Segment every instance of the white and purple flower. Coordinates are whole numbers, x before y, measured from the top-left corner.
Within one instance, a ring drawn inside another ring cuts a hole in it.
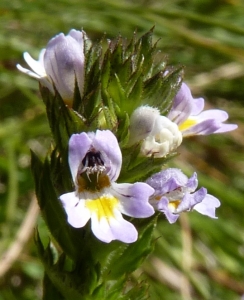
[[[91,227],[95,236],[102,241],[108,243],[114,240],[119,240],[126,243],[136,242],[138,234],[133,224],[124,219],[122,214],[132,217],[139,218],[145,218],[154,214],[154,209],[149,203],[149,197],[154,193],[154,189],[145,183],[139,182],[132,184],[127,183],[117,184],[116,181],[120,173],[122,161],[122,155],[116,138],[112,132],[108,130],[101,131],[97,130],[96,132],[73,134],[69,141],[69,163],[72,176],[75,187],[75,191],[61,195],[60,199],[67,214],[67,219],[70,225],[76,228],[84,227],[91,218]]]
[[[212,195],[207,194],[207,190],[203,187],[196,191],[198,184],[197,175],[195,172],[189,180],[186,175],[182,173],[179,169],[174,168],[170,168],[155,174],[145,182],[154,188],[155,192],[150,198],[150,202],[154,207],[156,209],[164,213],[169,222],[170,223],[174,223],[178,219],[180,212],[195,210],[202,214],[212,218],[217,218],[215,214],[215,209],[220,206],[220,201]]]
[[[43,86],[45,86],[54,94],[54,85],[64,101],[67,105],[72,106],[76,80],[81,95],[82,97],[84,86],[84,65],[85,61],[84,50],[84,40],[86,36],[84,31],[78,31],[73,29],[65,36],[62,32],[50,40],[47,45],[46,49],[42,49],[40,53],[39,58],[36,62],[26,51],[24,54],[24,58],[26,62],[32,70],[24,68],[18,64],[17,68],[24,73],[38,79]]]
[[[214,109],[203,111],[204,107],[204,98],[198,98],[194,99],[188,86],[184,83],[182,83],[181,87],[174,100],[172,108],[167,116],[170,120],[178,125],[179,129],[182,133],[183,137],[191,136],[196,135],[206,135],[216,133],[221,133],[231,131],[236,129],[238,125],[232,124],[227,124],[223,123],[228,119],[228,113],[222,110]]]

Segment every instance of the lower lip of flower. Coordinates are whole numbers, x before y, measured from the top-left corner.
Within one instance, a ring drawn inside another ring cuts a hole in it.
[[[105,195],[93,200],[86,200],[86,202],[85,206],[89,209],[91,213],[95,213],[96,214],[99,221],[104,217],[107,219],[114,218],[114,209],[118,206],[119,202],[118,199],[110,195]]]

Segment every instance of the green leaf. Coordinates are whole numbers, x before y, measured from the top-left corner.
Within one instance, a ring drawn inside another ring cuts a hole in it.
[[[55,96],[52,95],[47,88],[41,87],[42,96],[46,105],[46,110],[49,123],[55,142],[58,147],[61,151],[67,151],[68,143],[70,136],[74,133],[78,133],[83,131],[87,131],[89,129],[85,123],[85,119],[76,112],[65,105],[60,95],[56,92]]]
[[[32,151],[31,154],[31,160],[32,170],[34,178],[37,198],[41,211],[43,217],[47,225],[55,239],[56,239],[64,251],[71,257],[75,259],[79,256],[80,249],[77,246],[77,237],[70,226],[67,223],[66,219],[66,215],[59,200],[58,199],[59,195],[57,195],[54,189],[52,181],[50,177],[51,171],[47,159],[43,164],[40,160]]]
[[[43,280],[43,300],[53,300],[51,299],[60,300],[65,300],[64,296],[62,295],[49,278],[47,274],[45,272]]]
[[[174,97],[181,86],[183,73],[183,68],[179,68],[172,71],[168,71],[169,73],[165,75],[165,73],[161,72],[158,73],[151,78],[146,81],[144,85],[144,92],[143,103],[146,105],[157,107],[159,108],[162,114],[165,114],[169,109]]]
[[[37,231],[36,238],[36,243],[38,251],[38,254],[43,263],[45,269],[45,273],[46,279],[43,283],[47,286],[44,286],[45,296],[48,300],[53,298],[48,298],[50,292],[52,294],[57,294],[58,298],[56,299],[75,299],[80,300],[84,299],[92,300],[93,298],[89,296],[92,294],[94,281],[93,277],[97,278],[95,269],[91,268],[83,267],[82,272],[77,268],[70,271],[65,269],[64,261],[65,257],[61,255],[59,261],[55,264],[52,258],[52,252],[49,244],[45,250],[40,239],[38,232]],[[95,279],[95,280],[97,284],[97,280]]]
[[[123,251],[120,251],[111,257],[106,267],[110,269],[110,273],[108,274],[108,278],[113,279],[119,278],[124,274],[128,274],[134,271],[141,264],[148,254],[152,251],[153,247],[152,237],[153,233],[153,229],[155,228],[157,219],[157,215],[149,218],[143,219],[134,219],[133,223],[136,227],[138,231],[138,237],[137,241],[124,247]]]

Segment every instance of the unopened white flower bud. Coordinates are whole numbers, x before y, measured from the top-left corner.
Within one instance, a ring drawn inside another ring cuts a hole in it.
[[[156,119],[160,116],[160,113],[158,109],[152,107],[146,106],[141,106],[135,110],[132,114],[130,120],[130,139],[129,144],[131,145],[136,143],[144,139],[149,136],[154,128]]]
[[[171,121],[167,117],[159,116],[156,120],[153,129],[150,134],[146,137],[142,143],[141,148],[141,153],[146,156],[163,157],[170,153],[178,148],[182,141],[182,134],[179,129],[177,125]]]
[[[142,140],[141,149],[141,154],[145,156],[163,157],[175,150],[181,144],[182,140],[182,134],[177,125],[165,116],[161,116],[158,109],[147,106],[141,106],[135,110],[131,116],[130,123],[130,136],[129,145],[132,145]]]

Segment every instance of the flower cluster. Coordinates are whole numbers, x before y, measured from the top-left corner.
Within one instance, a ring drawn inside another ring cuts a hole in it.
[[[110,127],[101,125],[97,130],[71,134],[68,143],[68,160],[74,189],[58,196],[67,215],[67,221],[73,228],[83,228],[91,221],[91,230],[97,238],[106,243],[117,240],[127,243],[134,243],[138,237],[138,232],[133,223],[133,218],[148,218],[158,211],[162,212],[170,223],[176,222],[180,213],[194,210],[211,218],[216,218],[215,209],[220,206],[219,200],[208,193],[204,187],[197,190],[198,182],[196,172],[189,179],[179,169],[171,168],[163,170],[158,165],[158,171],[144,182],[122,183],[117,183],[123,164],[122,145],[127,149],[137,148],[140,156],[147,160],[163,158],[175,151],[181,144],[184,137],[195,135],[204,135],[228,132],[236,129],[237,125],[224,123],[228,118],[228,114],[224,111],[216,109],[204,111],[204,98],[194,99],[188,86],[183,82],[180,88],[172,102],[172,106],[167,115],[161,115],[159,108],[140,103],[133,111],[128,112],[128,119],[124,120],[120,117],[120,123],[129,125],[123,132],[128,132],[128,139],[122,144],[116,129],[117,124]],[[41,51],[38,62],[34,60],[27,52],[23,53],[25,60],[30,67],[32,71],[17,65],[18,70],[38,79],[41,85],[49,89],[51,94],[58,93],[71,111],[75,94],[75,87],[78,87],[81,101],[83,96],[86,73],[86,60],[85,49],[86,35],[84,31],[71,30],[67,36],[61,33],[49,41],[46,48]],[[99,106],[99,102],[94,101],[97,114],[110,109],[113,116],[118,110],[118,101],[109,107]],[[118,88],[121,84],[119,77],[116,73],[116,80],[107,80],[108,85],[110,81]],[[118,95],[110,89],[111,95],[107,98]],[[138,178],[146,178],[144,174],[138,174]],[[108,89],[99,94],[108,95]],[[105,71],[98,74],[109,74]],[[125,86],[120,90],[125,91]],[[106,112],[102,117],[106,118]],[[113,51],[112,47],[108,51]],[[94,93],[95,88],[90,94]]]

